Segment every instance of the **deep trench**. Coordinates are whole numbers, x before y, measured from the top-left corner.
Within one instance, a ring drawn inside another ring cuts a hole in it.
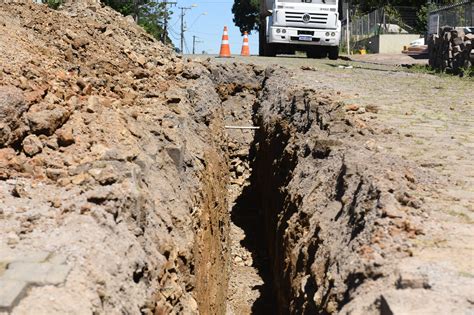
[[[249,110],[247,102],[240,109],[247,107],[246,117],[234,123],[248,123],[248,119],[253,119],[253,125],[261,127],[239,145],[249,150],[245,157],[241,154],[233,155],[237,149],[228,150],[230,161],[238,155],[250,165],[250,175],[240,187],[237,196],[231,194],[230,222],[244,231],[239,245],[251,253],[253,267],[262,281],[255,287],[246,286],[242,276],[239,289],[252,291],[251,307],[235,314],[334,314],[350,303],[359,287],[368,280],[376,280],[381,276],[376,267],[365,266],[359,250],[369,244],[375,228],[374,222],[379,218],[380,193],[372,180],[372,167],[357,167],[363,161],[365,165],[370,162],[369,152],[361,151],[357,145],[351,146],[342,141],[352,130],[340,103],[325,95],[318,94],[314,90],[281,88],[282,78],[274,76],[266,86],[265,79],[260,88],[249,91],[234,88],[225,100],[235,98],[236,103],[227,103],[222,107],[238,104],[243,92],[254,96],[254,101]],[[231,269],[231,279],[238,268]],[[256,299],[253,294],[256,289],[260,292]],[[229,177],[233,176],[229,166]],[[236,267],[231,261],[229,266]]]
[[[276,276],[275,272],[282,273],[281,266],[276,260],[282,257],[279,246],[275,246],[278,227],[277,222],[286,197],[281,187],[285,187],[291,177],[289,176],[296,165],[296,156],[285,154],[285,148],[290,137],[289,131],[280,126],[276,126],[275,133],[268,135],[258,114],[260,103],[258,99],[252,106],[252,117],[254,125],[261,128],[253,133],[253,138],[249,146],[249,153],[247,159],[250,165],[251,173],[240,193],[236,198],[230,214],[230,220],[244,231],[245,237],[240,243],[242,247],[246,248],[252,255],[253,266],[257,271],[264,284],[251,288],[258,290],[260,294],[251,307],[251,314],[285,314],[289,312],[287,302],[289,298],[285,292],[285,284],[275,282]],[[272,164],[275,158],[279,158],[279,168],[274,168]],[[286,215],[291,215],[288,211]]]
[[[275,246],[277,234],[277,222],[285,200],[285,195],[280,188],[285,187],[291,173],[295,166],[296,157],[284,155],[284,151],[289,135],[283,130],[279,128],[269,141],[263,141],[267,136],[257,117],[255,123],[260,124],[261,129],[255,133],[252,143],[250,144],[249,159],[252,171],[249,180],[249,184],[243,188],[242,192],[237,198],[231,212],[231,221],[245,231],[245,239],[241,242],[242,246],[252,253],[253,267],[257,269],[264,284],[259,286],[260,296],[252,306],[252,314],[284,314],[288,312],[287,297],[285,293],[285,284],[275,282],[275,272],[283,272],[277,258],[281,255],[279,246]],[[278,168],[272,168],[272,162],[276,157],[283,158]]]

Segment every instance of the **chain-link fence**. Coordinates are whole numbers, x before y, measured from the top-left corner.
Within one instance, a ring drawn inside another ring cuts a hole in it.
[[[391,34],[408,33],[412,32],[412,27],[406,24],[402,19],[396,8],[387,8],[378,9],[366,15],[354,19],[351,23],[351,31],[352,35],[359,39],[365,38],[380,34]]]
[[[383,7],[364,15],[353,18],[353,19],[348,26],[347,23],[342,27],[342,49],[347,50],[347,37],[348,27],[349,25],[350,44],[351,49],[355,48],[359,42],[374,36],[382,34],[415,34],[413,27],[413,21],[407,22],[407,14],[404,12],[410,12],[415,14],[415,20],[416,18],[416,14],[414,8],[408,7]],[[409,17],[408,19],[413,19],[413,17]]]
[[[468,0],[453,5],[447,6],[430,11],[429,16],[429,25],[428,29],[430,34],[438,34],[439,28],[443,26],[462,27],[474,27],[474,4],[472,0]]]

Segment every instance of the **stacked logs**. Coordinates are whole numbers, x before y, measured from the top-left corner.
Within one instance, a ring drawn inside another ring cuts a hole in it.
[[[463,73],[467,70],[473,68],[474,62],[474,34],[465,34],[462,28],[456,28],[445,26],[440,29],[439,35],[431,35],[428,40],[429,60],[430,66],[435,69],[452,73],[459,74]]]

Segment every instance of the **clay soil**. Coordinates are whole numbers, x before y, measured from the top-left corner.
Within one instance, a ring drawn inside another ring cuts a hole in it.
[[[178,56],[145,33],[133,21],[93,1],[77,1],[56,10],[30,3],[1,4],[0,14],[0,283],[22,285],[23,291],[8,305],[5,290],[0,290],[0,313],[25,314],[458,314],[474,312],[473,219],[473,104],[466,91],[472,91],[472,81],[408,72],[400,67],[354,62],[334,62],[282,57],[220,60],[206,57],[194,60]],[[59,263],[69,271],[53,283],[33,278],[34,272],[23,274],[14,266],[26,261],[42,266]],[[237,129],[228,126],[258,127],[254,129]]]

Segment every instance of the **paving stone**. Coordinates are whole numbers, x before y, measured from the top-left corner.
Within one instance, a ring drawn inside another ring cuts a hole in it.
[[[3,273],[2,279],[23,281],[30,283],[38,285],[44,285],[49,271],[52,265],[47,263],[21,262],[14,262],[8,265],[8,269]]]
[[[4,273],[2,279],[23,281],[37,285],[55,285],[63,283],[70,271],[71,267],[64,265],[49,263],[20,262],[19,262],[16,262],[9,264],[8,269]]]
[[[53,254],[55,255],[51,255],[48,259],[47,262],[54,264],[56,264],[61,265],[66,264],[67,258],[67,256],[66,255],[58,254]]]
[[[71,269],[71,267],[66,265],[53,265],[51,269],[48,272],[45,279],[45,283],[55,285],[63,283],[66,279]]]
[[[44,251],[24,251],[8,248],[10,247],[2,246],[0,248],[0,264],[3,263],[9,264],[8,263],[19,261],[17,262],[42,262],[46,260],[50,256],[50,252]]]
[[[26,293],[29,284],[23,281],[12,280],[0,279],[0,312],[8,312],[23,298]]]

